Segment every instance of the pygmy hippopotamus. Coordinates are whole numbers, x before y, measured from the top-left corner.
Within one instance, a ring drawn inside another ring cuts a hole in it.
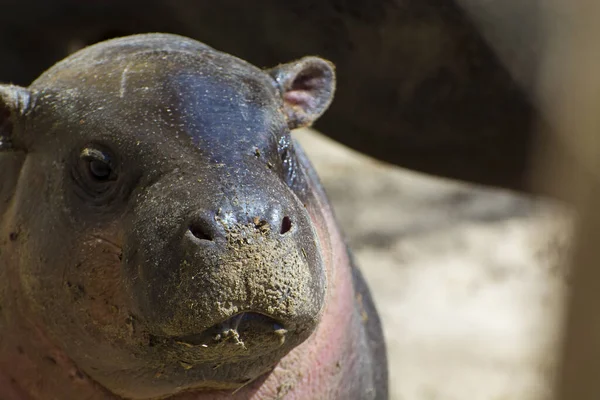
[[[289,131],[312,124],[328,107],[334,94],[335,76],[333,65],[319,57],[308,57],[265,70],[188,38],[167,34],[144,34],[110,40],[80,50],[46,71],[29,88],[0,84],[0,396],[1,400],[132,399],[387,399],[387,360],[380,322],[364,280],[354,265],[314,169]]]

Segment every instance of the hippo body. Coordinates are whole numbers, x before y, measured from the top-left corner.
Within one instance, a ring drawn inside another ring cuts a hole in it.
[[[323,190],[307,157],[289,133],[292,129],[309,125],[330,106],[336,79],[331,63],[312,56],[265,71],[193,40],[172,34],[145,34],[111,40],[80,50],[45,72],[28,88],[0,84],[0,396],[1,400],[108,399],[387,399],[387,363],[381,325],[365,283],[352,261]]]

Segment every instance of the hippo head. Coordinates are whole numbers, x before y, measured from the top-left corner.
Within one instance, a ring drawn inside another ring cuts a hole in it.
[[[332,64],[312,56],[265,71],[192,40],[173,35],[151,34],[110,40],[79,51],[46,72],[28,88],[0,85],[0,153],[24,154],[9,204],[0,205],[0,216],[12,234],[8,250],[18,262],[11,283],[17,287],[29,317],[81,371],[113,393],[129,398],[156,398],[187,390],[234,389],[265,374],[286,354],[309,337],[319,323],[326,297],[327,275],[316,230],[306,207],[307,179],[298,163],[289,130],[310,124],[329,106],[335,86]]]

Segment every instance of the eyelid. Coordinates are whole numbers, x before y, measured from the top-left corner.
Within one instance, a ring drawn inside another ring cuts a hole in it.
[[[106,154],[99,150],[91,148],[84,148],[80,154],[81,159],[91,159],[101,161],[110,164],[110,159]]]

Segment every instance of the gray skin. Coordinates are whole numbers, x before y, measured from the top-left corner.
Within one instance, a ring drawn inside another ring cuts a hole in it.
[[[334,93],[335,75],[332,63],[310,56],[265,71],[193,40],[174,35],[148,34],[107,41],[81,50],[46,71],[28,88],[0,84],[0,392],[2,400],[45,399],[276,399],[387,399],[387,362],[380,323],[364,281],[352,261],[316,174],[289,130],[311,124],[328,108]]]

